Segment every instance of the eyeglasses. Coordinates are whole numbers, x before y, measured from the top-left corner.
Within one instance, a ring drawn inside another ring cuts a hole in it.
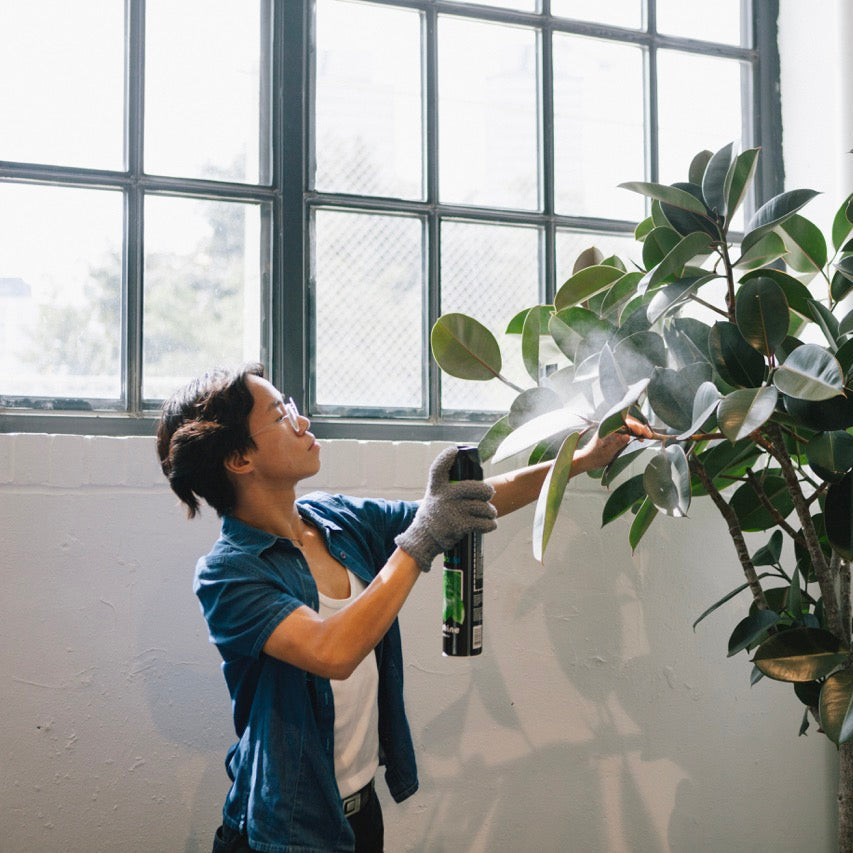
[[[251,433],[250,438],[279,424],[282,420],[286,419],[295,433],[299,435],[302,431],[302,425],[300,421],[300,413],[292,397],[281,400],[279,405],[283,407],[283,411],[277,419],[271,423]]]

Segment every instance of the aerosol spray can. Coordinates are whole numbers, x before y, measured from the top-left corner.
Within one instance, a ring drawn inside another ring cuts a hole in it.
[[[482,536],[479,532],[467,535],[452,548],[444,553],[443,588],[444,592],[443,615],[443,655],[448,656],[466,656],[477,655],[482,652],[483,608],[483,567]],[[471,480],[483,480],[483,475],[476,447],[460,445],[450,473],[450,481]]]

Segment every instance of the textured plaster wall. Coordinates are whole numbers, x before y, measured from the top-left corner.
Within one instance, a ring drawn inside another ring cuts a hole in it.
[[[721,523],[697,503],[690,523],[664,521],[633,557],[625,541],[626,523],[598,529],[604,498],[594,482],[575,480],[545,568],[530,558],[530,509],[507,518],[487,540],[486,652],[477,660],[446,660],[440,654],[440,573],[422,578],[403,612],[407,699],[420,762],[421,792],[401,806],[391,803],[383,784],[389,851],[576,851],[610,853],[833,849],[832,751],[817,734],[796,738],[801,710],[788,687],[767,682],[750,689],[746,656],[725,660],[725,642],[739,615],[725,609],[691,631],[696,616],[740,581]],[[211,514],[187,523],[159,476],[150,439],[0,435],[0,758],[0,851],[15,853],[191,853],[207,851],[227,784],[221,760],[231,740],[229,706],[216,652],[209,645],[190,585],[193,563],[215,537],[217,525]],[[419,498],[426,469],[440,446],[338,441],[323,445],[324,471],[308,485],[354,493]]]

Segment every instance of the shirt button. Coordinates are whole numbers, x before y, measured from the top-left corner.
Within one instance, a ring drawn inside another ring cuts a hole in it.
[[[347,556],[346,552],[342,551],[341,551],[339,555],[341,560],[345,560],[347,557]]]

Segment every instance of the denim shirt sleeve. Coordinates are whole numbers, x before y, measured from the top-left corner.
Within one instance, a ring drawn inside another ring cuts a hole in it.
[[[197,569],[195,590],[207,623],[211,642],[216,644],[224,658],[248,657],[258,659],[267,640],[278,624],[304,602],[289,592],[283,581],[261,557],[244,553],[210,556],[200,559]]]

